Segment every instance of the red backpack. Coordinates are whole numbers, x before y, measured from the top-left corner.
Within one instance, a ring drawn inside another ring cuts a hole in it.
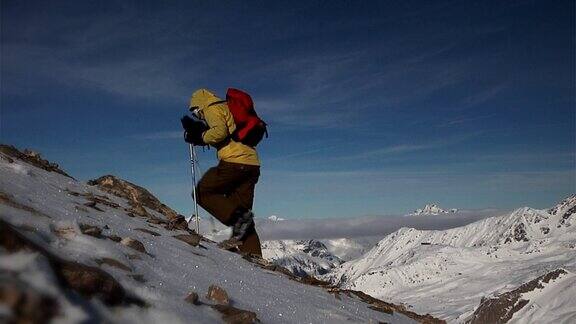
[[[265,133],[268,138],[267,125],[263,120],[258,117],[254,108],[254,104],[249,94],[237,89],[229,88],[226,95],[226,100],[230,111],[234,119],[236,129],[232,135],[232,139],[243,144],[254,147],[262,140]]]

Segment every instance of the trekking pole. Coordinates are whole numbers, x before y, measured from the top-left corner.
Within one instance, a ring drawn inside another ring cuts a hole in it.
[[[192,196],[194,203],[194,211],[196,227],[196,233],[200,235],[199,228],[199,216],[197,199],[196,184],[196,165],[197,159],[196,152],[194,146],[195,145],[189,144],[189,149],[191,166],[192,174],[192,182],[193,186],[192,191]]]

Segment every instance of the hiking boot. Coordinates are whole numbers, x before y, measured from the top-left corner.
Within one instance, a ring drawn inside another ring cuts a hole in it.
[[[245,210],[239,209],[235,212],[237,215],[236,221],[233,226],[232,233],[232,238],[237,239],[235,240],[242,241],[245,237],[249,230],[254,227],[254,214],[249,210]]]

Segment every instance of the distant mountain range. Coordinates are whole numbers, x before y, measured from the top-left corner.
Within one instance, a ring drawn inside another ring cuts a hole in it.
[[[308,274],[314,274],[343,288],[359,290],[379,298],[387,298],[406,305],[417,312],[429,313],[452,322],[472,322],[477,323],[517,321],[568,323],[576,318],[576,300],[571,296],[576,295],[576,195],[572,195],[546,211],[525,207],[503,215],[484,219],[464,226],[446,230],[432,231],[403,228],[386,236],[366,253],[359,257],[332,267],[330,272],[324,275],[313,271],[315,265],[307,264]],[[433,215],[451,213],[432,204],[416,211],[413,215]],[[282,260],[283,264],[290,265],[290,259],[298,259],[297,251],[292,250],[292,254],[283,257],[281,252],[267,254],[274,254],[273,260]],[[266,248],[273,249],[276,245],[268,243]]]

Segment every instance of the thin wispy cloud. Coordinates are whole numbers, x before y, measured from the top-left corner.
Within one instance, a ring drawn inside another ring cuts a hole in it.
[[[331,160],[345,161],[362,160],[381,158],[388,156],[415,152],[427,150],[431,150],[448,147],[454,145],[456,145],[471,139],[477,137],[484,132],[479,131],[463,134],[449,138],[434,141],[426,143],[399,144],[386,147],[373,149],[343,156],[334,157],[328,158]]]
[[[484,104],[494,99],[508,88],[509,88],[508,82],[502,82],[472,94],[468,96],[463,98],[458,106],[458,110],[468,109],[480,105]]]
[[[491,114],[487,115],[469,117],[460,117],[452,119],[444,123],[442,123],[438,125],[435,126],[437,127],[445,127],[462,124],[465,123],[473,122],[486,119],[491,118],[496,116],[496,114]]]
[[[570,29],[573,5],[542,1],[473,4],[449,0],[418,4],[417,8],[380,1],[353,5],[343,2],[297,2],[288,7],[276,2],[241,3],[181,2],[168,6],[156,1],[39,2],[1,1],[2,35],[2,140],[24,147],[33,147],[72,167],[79,178],[112,171],[151,186],[187,181],[181,174],[187,165],[172,165],[188,157],[177,121],[192,91],[205,86],[222,96],[228,86],[242,88],[253,96],[257,111],[270,127],[270,137],[257,147],[262,158],[262,176],[258,184],[257,213],[301,215],[356,215],[414,208],[429,197],[466,204],[473,198],[478,209],[495,201],[506,208],[528,199],[542,203],[573,188],[574,157],[550,154],[574,151],[574,114],[573,43]],[[168,203],[184,211],[190,207],[189,192],[175,194]],[[205,166],[216,164],[214,151],[199,153]],[[162,176],[150,181],[150,173],[156,166]],[[100,160],[114,151],[114,159]]]
[[[428,216],[411,216],[403,217],[399,215],[377,216],[370,216],[336,219],[319,219],[271,221],[263,219],[257,220],[258,229],[262,239],[267,240],[301,239],[348,238],[374,236],[382,237],[403,227],[409,227],[424,230],[443,230],[466,225],[485,218],[503,215],[508,211],[490,209],[489,210],[467,211],[461,211],[455,214]]]

